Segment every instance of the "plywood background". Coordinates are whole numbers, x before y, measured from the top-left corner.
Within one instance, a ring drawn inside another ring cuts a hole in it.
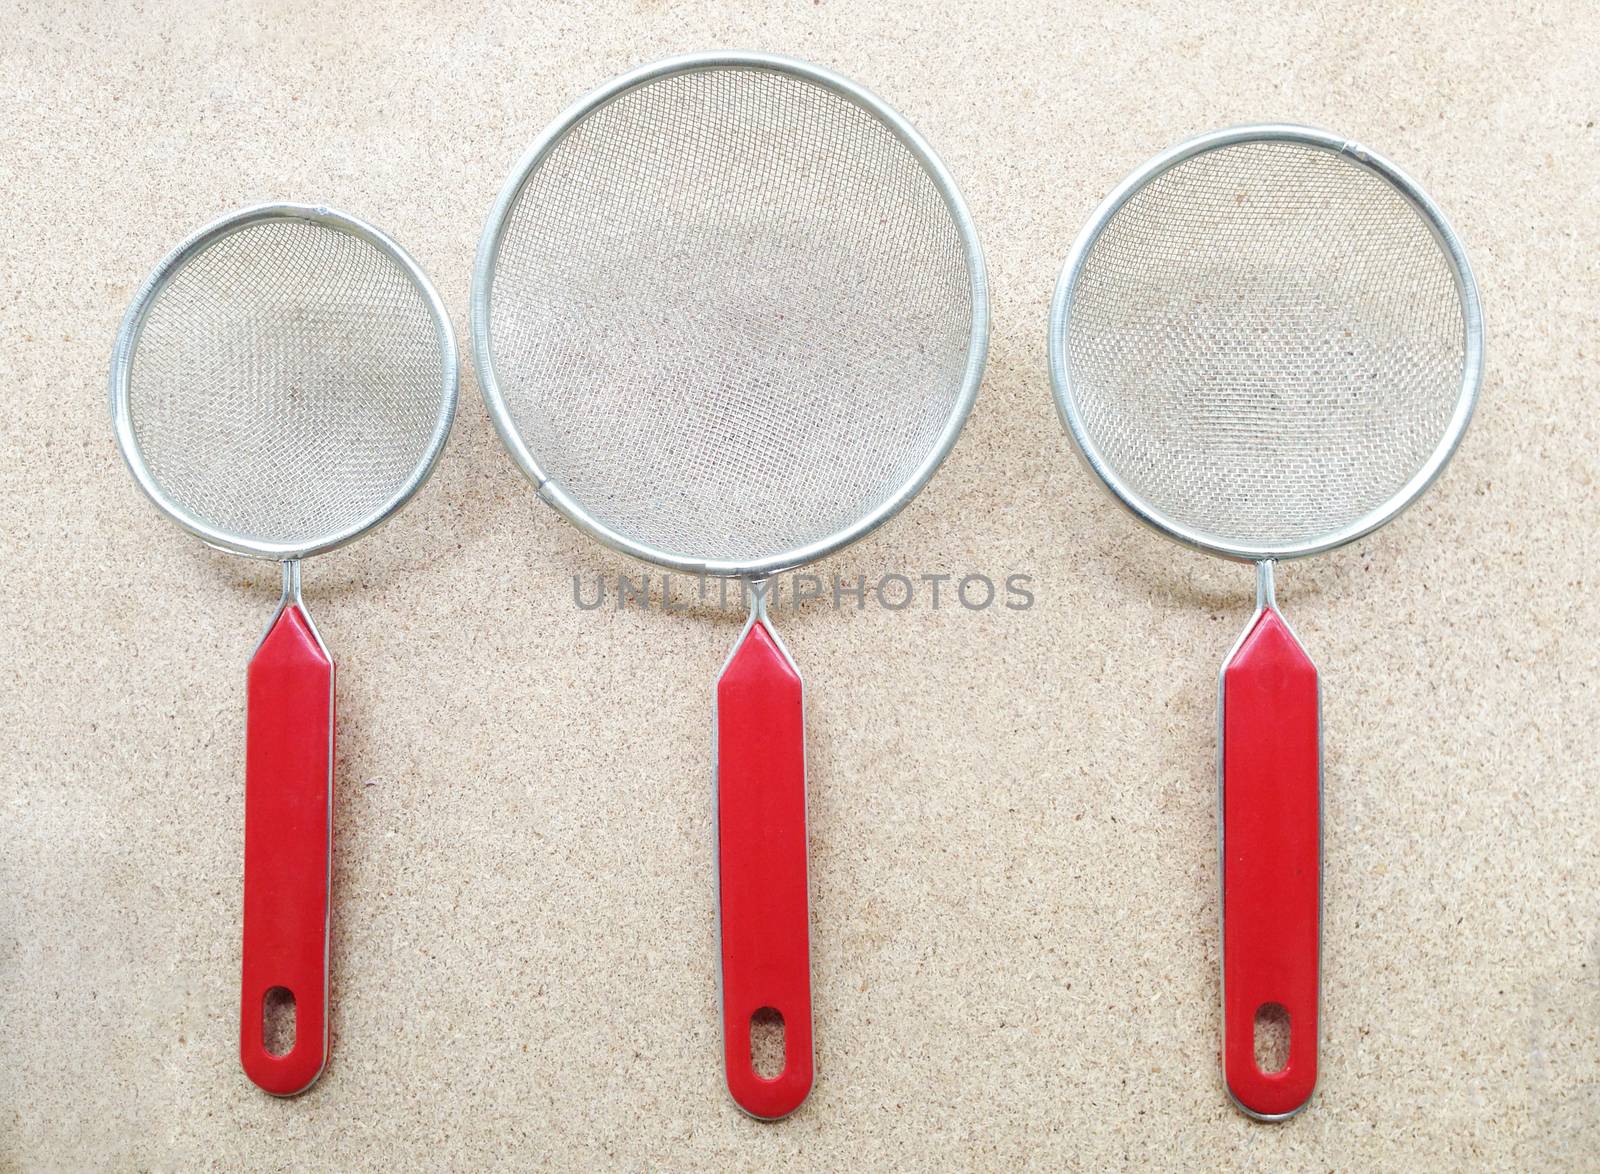
[[[0,293],[0,674],[0,1166],[50,1168],[713,1167],[1235,1165],[1259,1168],[1590,1167],[1600,1161],[1600,830],[1595,575],[1600,307],[1600,14],[1588,3],[1193,3],[392,4],[4,4],[0,8],[0,174],[5,186]],[[821,568],[824,574],[1030,573],[1038,600],[1031,610],[805,611],[782,628],[807,677],[818,1084],[802,1112],[775,1127],[745,1120],[724,1095],[719,1067],[710,875],[709,690],[740,617],[573,608],[571,577],[633,571],[543,508],[496,443],[468,368],[456,430],[433,482],[380,534],[306,566],[307,600],[341,667],[333,1062],[309,1095],[277,1102],[251,1088],[235,1062],[244,661],[275,598],[275,569],[210,552],[163,520],[136,491],[111,442],[103,383],[114,329],[137,284],[169,245],[223,210],[270,197],[324,201],[367,217],[402,240],[434,278],[464,332],[470,262],[483,217],[514,158],[569,100],[619,71],[672,52],[720,46],[785,51],[846,72],[901,109],[944,156],[980,225],[994,290],[993,354],[973,418],[946,466],[902,517]],[[1076,466],[1056,418],[1044,367],[1045,307],[1060,260],[1098,199],[1145,156],[1201,129],[1265,118],[1312,122],[1363,140],[1409,169],[1451,215],[1476,263],[1488,321],[1488,366],[1479,415],[1453,465],[1420,505],[1369,540],[1281,573],[1280,599],[1324,673],[1327,800],[1324,1076],[1309,1112],[1279,1128],[1248,1123],[1227,1104],[1218,1078],[1213,674],[1253,603],[1250,572],[1183,551],[1135,525]]]

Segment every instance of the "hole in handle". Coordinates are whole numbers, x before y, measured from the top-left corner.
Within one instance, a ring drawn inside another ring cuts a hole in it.
[[[786,1040],[784,1019],[781,1013],[770,1007],[762,1007],[752,1014],[750,1022],[750,1047],[752,1068],[758,1077],[769,1080],[779,1078],[786,1065]]]
[[[282,987],[272,987],[263,996],[263,1047],[271,1056],[280,1057],[288,1054],[295,1047],[297,1020],[295,999],[292,992]]]
[[[1290,1015],[1285,1007],[1277,1003],[1264,1003],[1257,1009],[1254,1025],[1254,1054],[1257,1068],[1263,1075],[1272,1075],[1283,1071],[1288,1064],[1291,1034]]]

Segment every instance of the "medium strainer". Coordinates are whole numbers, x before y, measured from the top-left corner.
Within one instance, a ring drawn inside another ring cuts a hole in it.
[[[360,220],[326,208],[279,203],[245,209],[203,228],[165,258],[137,293],[117,336],[110,374],[111,409],[118,446],[140,486],[165,514],[214,547],[282,562],[282,597],[250,661],[247,680],[246,794],[240,1054],[245,1073],[261,1088],[281,1096],[301,1092],[319,1076],[327,1059],[334,727],[334,664],[300,597],[300,560],[348,542],[393,515],[426,480],[446,442],[457,398],[457,354],[450,322],[426,276],[395,242]]]
[[[989,319],[983,262],[970,217],[942,163],[904,119],[862,88],[821,68],[765,54],[722,53],[669,59],[617,78],[564,112],[514,169],[483,233],[473,287],[473,342],[485,398],[503,441],[545,500],[606,545],[674,570],[744,579],[753,584],[751,617],[718,680],[715,716],[718,886],[723,1032],[728,1087],[737,1105],[758,1118],[780,1118],[800,1105],[813,1083],[801,679],[764,610],[766,578],[832,553],[884,523],[920,489],[951,448],[972,406],[984,363]],[[784,1067],[769,1079],[751,1063],[751,1021],[776,1013],[783,1023]]]
[[[1050,373],[1065,425],[1092,470],[1136,516],[1182,543],[1258,566],[1258,609],[1221,670],[1219,685],[1219,843],[1221,852],[1224,1078],[1232,1099],[1251,1116],[1281,1120],[1306,1105],[1316,1082],[1320,980],[1321,796],[1320,695],[1316,670],[1275,607],[1275,561],[1322,552],[1357,539],[1399,513],[1432,482],[1457,446],[1473,410],[1481,375],[1482,327],[1477,290],[1460,242],[1433,203],[1396,167],[1353,143],[1311,128],[1274,125],[1227,130],[1191,140],[1145,164],[1112,193],[1078,237],[1057,285],[1049,332]],[[1288,1026],[1287,1058],[1278,1069],[1257,1059],[1257,1031],[1274,1023]]]

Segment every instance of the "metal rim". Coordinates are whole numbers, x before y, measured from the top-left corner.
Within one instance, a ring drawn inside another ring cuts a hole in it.
[[[793,58],[757,52],[712,52],[670,57],[618,76],[574,103],[546,128],[513,168],[486,221],[475,262],[471,298],[471,338],[479,383],[488,412],[503,443],[544,500],[574,524],[613,549],[668,568],[689,573],[762,578],[818,560],[865,536],[897,513],[926,484],[952,448],[972,408],[985,364],[989,331],[989,302],[983,254],[970,213],[941,159],[901,115],[864,88],[828,70]],[[500,243],[512,208],[526,182],[563,138],[584,119],[631,89],[675,75],[721,69],[763,70],[796,76],[849,100],[885,125],[916,158],[935,185],[954,221],[962,243],[972,292],[972,322],[966,371],[953,410],[931,451],[896,492],[851,526],[801,547],[755,560],[721,560],[686,557],[636,541],[603,524],[552,479],[526,445],[513,422],[495,371],[489,332],[490,300]]]
[[[1381,156],[1350,140],[1313,128],[1287,124],[1259,124],[1214,131],[1186,141],[1154,157],[1124,179],[1102,203],[1077,237],[1057,280],[1050,314],[1048,345],[1050,376],[1058,410],[1080,456],[1117,500],[1144,523],[1183,544],[1238,561],[1297,558],[1330,550],[1361,538],[1403,511],[1435,480],[1457,448],[1471,418],[1482,378],[1483,324],[1477,286],[1462,243],[1437,206],[1405,173]],[[1418,213],[1439,244],[1453,273],[1461,303],[1464,344],[1461,387],[1452,417],[1431,456],[1399,490],[1379,506],[1339,529],[1292,544],[1239,543],[1183,524],[1152,505],[1126,483],[1106,461],[1083,424],[1075,399],[1068,356],[1072,299],[1084,265],[1103,229],[1138,190],[1179,163],[1206,152],[1244,142],[1281,141],[1315,147],[1344,157],[1388,182]]]
[[[143,283],[122,320],[113,350],[109,384],[111,413],[118,448],[141,489],[165,515],[212,546],[235,553],[280,561],[304,558],[342,546],[392,516],[425,483],[441,455],[453,421],[458,391],[458,353],[452,326],[438,294],[423,271],[400,245],[370,224],[327,206],[292,203],[266,203],[241,209],[202,227],[170,252]],[[210,245],[249,226],[267,220],[302,220],[334,228],[371,244],[398,263],[422,295],[437,330],[443,363],[443,392],[434,430],[418,463],[406,481],[376,511],[358,523],[310,542],[288,543],[264,542],[208,524],[166,493],[146,463],[133,428],[130,407],[131,378],[136,350],[148,310],[175,274]]]

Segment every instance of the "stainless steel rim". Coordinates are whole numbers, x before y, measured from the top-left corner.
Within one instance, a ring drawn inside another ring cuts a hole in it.
[[[570,106],[538,138],[512,170],[487,219],[476,258],[471,295],[471,342],[483,397],[500,438],[543,499],[580,528],[613,549],[668,568],[689,573],[762,578],[820,559],[868,534],[897,513],[924,486],[952,448],[972,408],[985,364],[989,331],[989,302],[983,254],[970,213],[941,159],[901,115],[865,89],[819,66],[777,55],[751,52],[713,52],[677,56],[646,65],[611,80]],[[691,559],[638,542],[604,525],[551,478],[527,446],[513,423],[495,371],[489,335],[490,297],[499,247],[512,207],[525,183],[554,147],[583,119],[633,88],[673,75],[726,68],[765,70],[796,76],[840,95],[876,118],[892,131],[928,172],[951,214],[961,238],[972,291],[972,326],[966,371],[955,406],[933,449],[894,494],[852,525],[815,542],[765,558],[747,561]]]
[[[1140,520],[1181,543],[1234,560],[1290,559],[1328,551],[1363,537],[1404,510],[1436,479],[1460,443],[1474,410],[1482,376],[1483,328],[1478,289],[1461,241],[1433,201],[1403,172],[1383,157],[1354,142],[1315,128],[1284,124],[1263,124],[1237,127],[1200,135],[1159,154],[1132,173],[1106,198],[1077,237],[1056,283],[1049,324],[1048,348],[1050,375],[1058,410],[1079,454],[1109,491]],[[1285,545],[1239,543],[1182,524],[1141,497],[1107,463],[1084,426],[1078,410],[1068,358],[1072,300],[1083,265],[1104,228],[1130,198],[1147,183],[1192,156],[1239,143],[1284,140],[1339,154],[1386,180],[1418,212],[1439,243],[1452,270],[1462,305],[1464,352],[1461,387],[1454,411],[1438,446],[1414,475],[1387,501],[1344,527],[1299,543]]]
[[[337,548],[391,517],[429,477],[447,441],[456,406],[458,386],[458,354],[453,328],[436,290],[410,255],[386,234],[357,218],[325,206],[291,203],[268,203],[244,208],[204,226],[170,252],[143,283],[123,319],[114,344],[109,383],[111,413],[118,447],[141,489],[164,514],[214,547],[249,556],[279,560],[300,559]],[[146,314],[174,274],[208,246],[255,223],[276,219],[297,219],[321,224],[360,238],[392,257],[405,271],[424,298],[437,330],[443,362],[443,388],[437,421],[421,458],[406,482],[373,513],[360,522],[307,543],[268,543],[209,525],[169,496],[154,477],[142,454],[132,424],[129,398],[133,362]]]

